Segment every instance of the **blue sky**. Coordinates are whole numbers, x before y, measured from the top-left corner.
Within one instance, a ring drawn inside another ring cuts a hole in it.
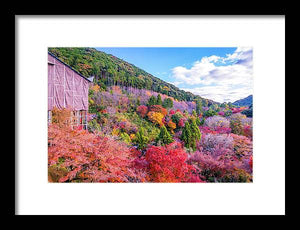
[[[196,47],[181,48],[175,47],[162,48],[162,47],[153,48],[135,47],[119,47],[107,48],[97,47],[95,48],[106,53],[111,54],[128,62],[165,81],[174,84],[179,88],[219,102],[230,101],[232,102],[245,97],[252,93],[252,48],[246,47],[228,47],[224,48]]]

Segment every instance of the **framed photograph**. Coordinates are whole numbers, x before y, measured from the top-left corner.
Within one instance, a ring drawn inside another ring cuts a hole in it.
[[[17,214],[70,214],[105,215],[110,214],[149,215],[243,215],[268,214],[283,215],[285,211],[285,181],[284,110],[276,110],[276,120],[272,113],[278,104],[285,106],[285,16],[188,16],[180,15],[158,16],[151,15],[97,16],[21,16],[16,16],[16,60],[18,119],[17,177]],[[275,124],[276,132],[272,131]]]

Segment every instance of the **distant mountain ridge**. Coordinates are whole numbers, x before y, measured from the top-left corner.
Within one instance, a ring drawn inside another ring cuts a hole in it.
[[[221,104],[210,99],[203,98],[200,96],[180,89],[172,84],[168,83],[123,60],[110,54],[107,54],[94,48],[89,48],[79,47],[73,48],[61,47],[59,48],[48,48],[48,51],[52,53],[64,62],[66,63],[86,77],[94,76],[94,82],[103,87],[115,85],[124,86],[128,86],[141,89],[147,89],[170,96],[180,101],[191,101],[200,100],[208,105],[215,104]]]
[[[253,95],[251,95],[247,96],[247,97],[236,101],[232,103],[233,105],[240,106],[249,106],[253,104]]]

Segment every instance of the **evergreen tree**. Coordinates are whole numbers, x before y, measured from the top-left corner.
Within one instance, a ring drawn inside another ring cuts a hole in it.
[[[199,117],[198,118],[197,116],[196,121],[197,126],[200,126],[201,125],[201,121]]]
[[[191,148],[192,146],[192,135],[189,122],[187,121],[186,120],[185,125],[182,131],[181,137],[180,137],[183,142],[184,142],[184,146],[187,148]]]
[[[195,110],[193,110],[192,113],[192,114],[196,119],[198,117]]]
[[[136,139],[135,137],[134,141],[137,145],[138,146],[137,148],[141,150],[145,149],[149,139],[148,137],[144,135],[144,130],[142,126],[139,131],[136,135]]]
[[[165,126],[164,125],[160,128],[160,132],[158,136],[156,141],[159,142],[163,143],[163,145],[169,144],[175,141],[173,139],[172,137],[168,131],[167,130]]]
[[[191,124],[190,127],[193,138],[197,141],[199,141],[201,138],[201,133],[199,127],[197,125],[195,120],[193,119],[194,120],[190,120]]]
[[[161,96],[159,93],[157,97],[156,105],[162,105],[162,101]]]
[[[140,100],[141,99],[137,98],[136,106],[140,106]]]
[[[172,108],[173,106],[173,100],[169,98],[167,98],[163,101],[162,106],[167,109],[168,108]]]
[[[202,101],[200,99],[196,101],[196,112],[199,116],[202,112],[203,113],[202,105]]]
[[[152,95],[149,99],[148,102],[148,106],[150,106],[155,105],[157,101],[155,97],[155,96]]]

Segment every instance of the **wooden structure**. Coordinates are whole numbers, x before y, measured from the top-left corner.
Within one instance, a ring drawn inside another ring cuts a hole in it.
[[[59,109],[68,108],[72,111],[70,115],[71,123],[72,128],[80,128],[87,129],[87,122],[88,100],[88,91],[89,87],[92,82],[87,78],[82,75],[50,52],[48,52],[48,123],[52,123],[52,111],[55,107]]]

